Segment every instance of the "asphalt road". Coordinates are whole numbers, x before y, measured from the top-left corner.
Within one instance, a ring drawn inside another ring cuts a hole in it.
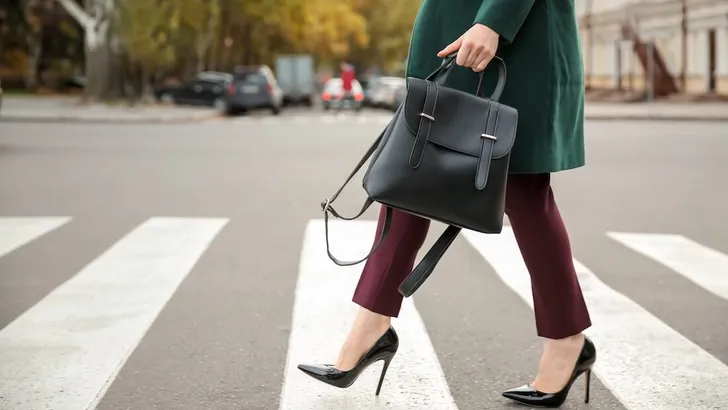
[[[380,397],[373,396],[378,369],[346,391],[323,386],[295,371],[297,361],[331,361],[350,323],[351,294],[359,267],[344,269],[328,264],[322,245],[319,203],[336,189],[387,121],[389,114],[368,111],[338,117],[313,113],[177,124],[0,124],[0,410],[77,410],[95,406],[104,410],[191,409],[513,409],[499,392],[529,382],[540,354],[524,274],[516,258],[504,259],[514,249],[506,233],[503,238],[462,235],[394,324],[402,338],[402,358],[394,360]],[[578,380],[564,409],[643,410],[728,409],[728,183],[728,127],[726,123],[664,122],[590,122],[587,126],[588,167],[554,175],[554,191],[571,235],[582,283],[595,324],[588,332],[600,351],[590,404],[583,404],[584,378]],[[350,259],[366,251],[377,212],[373,208],[362,223],[336,224],[332,231],[333,250]],[[355,181],[339,201],[339,211],[352,213],[365,196]],[[429,244],[444,227],[434,223]]]

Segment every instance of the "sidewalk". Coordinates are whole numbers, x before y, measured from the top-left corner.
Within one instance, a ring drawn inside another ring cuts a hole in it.
[[[221,117],[213,108],[204,107],[146,105],[131,107],[124,105],[106,105],[102,104],[80,105],[77,97],[6,97],[0,110],[0,121],[43,122],[129,122],[140,123],[201,121]],[[590,120],[669,120],[692,121],[728,121],[728,103],[704,102],[687,103],[683,102],[629,103],[587,102],[585,108],[585,119]]]
[[[115,105],[95,104],[83,105],[79,103],[78,97],[6,97],[5,97],[0,111],[0,122],[6,121],[25,122],[115,122],[130,123],[181,122],[198,121],[218,117],[218,113],[211,108],[205,107],[142,105],[131,107],[127,105]]]
[[[691,121],[728,121],[728,103],[698,102],[691,103],[675,102],[633,103],[613,103],[587,102],[585,108],[585,119],[590,120],[668,120]]]

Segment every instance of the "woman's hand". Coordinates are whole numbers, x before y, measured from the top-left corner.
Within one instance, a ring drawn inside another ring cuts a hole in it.
[[[498,47],[499,35],[487,26],[480,24],[475,24],[459,38],[437,54],[441,58],[458,51],[455,63],[464,67],[472,68],[475,72],[479,72],[483,71],[494,56]]]

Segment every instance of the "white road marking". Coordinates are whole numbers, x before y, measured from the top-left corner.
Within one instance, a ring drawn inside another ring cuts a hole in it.
[[[392,322],[400,337],[400,348],[389,368],[379,397],[374,395],[382,366],[382,361],[366,370],[355,384],[347,389],[340,389],[326,385],[302,373],[296,366],[300,363],[330,363],[335,360],[340,346],[352,324],[357,308],[351,299],[363,265],[339,267],[329,260],[325,248],[323,220],[312,220],[306,228],[295,297],[291,332],[280,409],[285,410],[429,409],[436,410],[457,410],[427,332],[411,299],[405,299],[400,317]],[[375,233],[376,221],[331,221],[330,231],[333,253],[342,259],[359,258],[369,252]]]
[[[0,218],[0,257],[1,257],[45,234],[60,227],[72,219],[68,217],[9,217],[5,218]]]
[[[607,235],[619,243],[660,263],[691,281],[706,290],[728,301],[728,256],[718,251],[705,246],[680,235],[637,233],[628,233],[608,232]]]
[[[136,228],[78,273],[0,331],[0,408],[18,410],[52,409],[57,410],[82,410],[94,408],[150,326],[213,239],[226,223],[227,219],[152,218]]]
[[[579,279],[590,311],[593,327],[585,332],[593,339],[597,347],[598,355],[595,373],[620,401],[630,410],[671,410],[680,409],[703,410],[715,410],[717,405],[728,402],[728,366],[665,324],[635,302],[606,285],[584,265],[574,260]],[[500,235],[487,235],[465,230],[463,235],[494,269],[504,283],[533,308],[530,279],[511,229],[507,226]]]

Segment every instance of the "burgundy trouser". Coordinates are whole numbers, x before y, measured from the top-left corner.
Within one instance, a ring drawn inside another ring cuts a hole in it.
[[[530,273],[537,331],[539,336],[554,339],[558,339],[577,334],[592,325],[574,268],[568,235],[554,199],[550,183],[550,174],[511,174],[508,178],[506,197],[506,211],[522,256]],[[370,256],[366,263],[354,294],[353,301],[364,308],[386,316],[397,317],[404,297],[398,291],[399,285],[413,269],[416,257],[426,238],[431,220],[394,210],[389,234],[379,249]],[[381,232],[386,208],[382,206],[378,221],[377,238]]]

